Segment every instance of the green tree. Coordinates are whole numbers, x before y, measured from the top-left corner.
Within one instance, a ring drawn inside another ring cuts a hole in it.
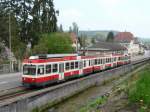
[[[41,37],[39,43],[38,41],[38,45],[36,45],[33,49],[33,54],[49,54],[64,53],[73,53],[74,51],[74,49],[72,47],[72,42],[69,34],[67,33],[53,33],[49,34],[43,34]]]
[[[113,32],[109,32],[107,36],[107,37],[106,41],[109,42],[114,42],[114,36]]]
[[[57,19],[56,14],[59,14],[59,11],[56,11],[54,7],[53,0],[0,0],[0,12],[2,11],[6,15],[8,15],[10,13],[16,18],[19,29],[19,36],[24,43],[28,44],[28,42],[31,42],[33,46],[34,45],[37,44],[39,38],[38,37],[39,33],[47,33],[56,32],[57,30]]]
[[[73,22],[72,24],[73,28],[73,32],[77,34],[75,35],[78,35],[79,29],[78,25],[76,24],[78,23]]]
[[[0,13],[0,26],[1,24],[0,29],[0,42],[6,44],[4,45],[9,47],[9,33],[8,30],[9,32],[8,27],[9,29],[8,25],[9,27],[8,20],[8,15],[4,14],[1,10]]]
[[[60,26],[58,28],[58,32],[63,32],[63,27],[61,23]]]
[[[96,39],[94,37],[91,39],[91,43],[94,44],[96,43]]]
[[[85,34],[81,34],[81,36],[79,38],[79,42],[81,46],[81,47],[85,49],[86,45],[87,46],[86,42],[87,38],[87,35]]]

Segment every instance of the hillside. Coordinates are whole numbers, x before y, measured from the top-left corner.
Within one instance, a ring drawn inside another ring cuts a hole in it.
[[[79,31],[79,36],[81,36],[81,34],[86,34],[88,38],[96,38],[98,40],[106,40],[106,38],[108,34],[110,31],[105,30],[107,31],[103,30],[105,31],[94,30],[96,31]],[[119,31],[113,31],[114,33],[115,36],[118,32]]]

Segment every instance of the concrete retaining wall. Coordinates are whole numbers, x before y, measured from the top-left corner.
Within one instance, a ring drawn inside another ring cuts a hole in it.
[[[1,103],[0,104],[0,112],[30,112],[33,108],[40,107],[43,105],[44,105],[48,104],[46,103],[53,104],[62,100],[66,98],[84,90],[87,88],[92,86],[96,84],[101,84],[105,81],[103,80],[108,80],[114,78],[114,77],[118,77],[121,75],[126,75],[124,74],[131,71],[135,68],[143,65],[148,62],[146,61],[142,62],[133,64],[131,64],[123,66],[113,69],[91,75],[87,77],[85,77],[75,80],[71,81],[61,84],[48,88],[40,90],[27,94],[26,94],[23,96],[19,96],[16,98],[10,99],[5,102]]]

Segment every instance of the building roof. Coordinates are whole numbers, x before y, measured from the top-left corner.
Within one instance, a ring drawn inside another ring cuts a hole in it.
[[[132,40],[134,40],[134,35],[130,32],[119,32],[115,37],[115,41],[118,42],[127,42],[128,43]]]
[[[99,42],[87,48],[87,50],[94,50],[107,51],[115,51],[124,50],[128,50],[126,48],[117,43],[103,42]]]

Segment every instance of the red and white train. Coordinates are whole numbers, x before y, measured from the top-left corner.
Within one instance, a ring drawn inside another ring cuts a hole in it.
[[[54,83],[61,81],[67,80],[72,78],[84,76],[91,73],[101,71],[109,68],[113,68],[117,66],[119,66],[130,63],[130,56],[128,55],[115,55],[99,57],[91,56],[79,56],[76,54],[54,54],[52,55],[46,55],[32,56],[31,55],[29,59],[25,59],[23,62],[23,70],[22,81],[23,85],[28,87],[35,86],[44,86],[49,84]]]

